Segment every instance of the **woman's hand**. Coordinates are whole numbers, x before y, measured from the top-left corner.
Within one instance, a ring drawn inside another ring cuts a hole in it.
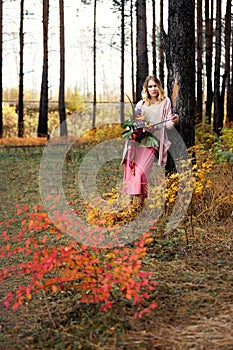
[[[145,130],[149,132],[151,132],[153,129],[153,125],[150,125],[146,127]]]
[[[171,120],[174,124],[174,125],[178,123],[179,119],[179,116],[177,114],[173,114]]]

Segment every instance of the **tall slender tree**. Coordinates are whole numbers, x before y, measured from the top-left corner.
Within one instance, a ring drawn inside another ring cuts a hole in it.
[[[95,127],[96,119],[96,106],[97,102],[96,81],[96,20],[97,4],[97,0],[94,0],[94,14],[93,33],[93,77],[94,81],[93,88],[93,110],[92,123],[92,127]]]
[[[159,55],[159,77],[162,85],[164,88],[164,54],[163,43],[162,36],[164,31],[163,18],[163,6],[164,8],[163,0],[160,0],[160,38]]]
[[[134,70],[134,37],[133,22],[134,24],[133,15],[133,0],[131,0],[130,5],[130,42],[131,62],[131,75],[132,93],[132,100],[134,104],[136,102],[135,93],[135,87]]]
[[[209,123],[210,125],[211,123],[212,111],[213,95],[212,78],[213,47],[213,0],[209,1],[210,0],[205,0],[205,50],[206,72],[206,110],[205,114]]]
[[[3,99],[3,95],[2,78],[3,60],[2,50],[3,44],[2,36],[3,32],[3,0],[1,0],[0,3],[0,106],[2,106]],[[2,108],[0,108],[0,138],[4,137],[3,136],[3,117]]]
[[[225,25],[225,64],[226,84],[226,106],[227,104],[226,111],[226,118],[228,125],[232,120],[233,122],[233,116],[230,116],[233,112],[230,107],[232,98],[231,91],[231,85],[230,78],[231,80],[230,71],[230,55],[231,35],[231,0],[227,0],[226,4]]]
[[[121,55],[120,82],[120,118],[121,124],[124,120],[124,112],[125,90],[125,38],[125,21],[126,15],[125,11],[127,0],[123,0],[119,1],[115,0],[113,2],[114,7],[120,12],[121,23],[120,30],[121,41],[120,48]],[[134,76],[133,69],[134,71],[133,52],[133,21],[132,8],[131,6],[130,13],[130,28],[131,32],[130,33],[131,57],[132,61],[131,66],[131,71],[133,87],[134,87],[134,82],[133,80]],[[132,90],[133,97],[132,97],[134,100],[134,90]],[[132,0],[131,1],[130,5],[132,6]]]
[[[20,33],[19,31],[20,46],[19,59],[20,57],[19,68],[19,84],[18,105],[18,137],[23,137],[24,133],[24,103],[23,99],[24,93],[24,75],[23,68],[24,62],[23,64],[24,52],[24,23],[24,0],[21,0],[20,3]]]
[[[214,132],[218,135],[220,135],[223,124],[223,116],[221,115],[220,94],[220,76],[221,54],[221,46],[222,48],[221,41],[221,10],[222,6],[221,5],[222,1],[221,0],[217,0],[216,5],[216,25],[215,32],[216,36],[215,55],[214,79],[214,124],[213,122]]]
[[[136,56],[137,60],[136,65],[137,63],[136,70],[136,99],[139,100],[141,99],[141,93],[143,85],[145,78],[148,74],[148,62],[147,39],[147,27],[146,4],[146,0],[137,0],[136,3],[136,40]]]
[[[220,103],[219,101],[220,107],[220,120],[222,120],[222,125],[223,127],[225,108],[225,104],[226,88],[229,88],[228,81],[229,72],[230,68],[229,62],[230,58],[230,26],[231,26],[230,22],[231,12],[230,13],[231,6],[230,2],[227,2],[226,4],[225,25],[224,35],[225,53],[225,67],[224,72],[222,76],[222,83],[220,95]],[[226,107],[226,111],[227,113],[227,109]],[[221,67],[221,62],[220,65]]]
[[[121,123],[124,122],[124,72],[125,52],[125,0],[121,0],[121,68],[120,87],[120,106],[121,104],[120,113],[120,117]]]
[[[43,63],[42,80],[41,84],[40,103],[39,113],[38,130],[38,137],[43,137],[48,135],[48,35],[49,13],[49,0],[43,0]]]
[[[196,92],[197,94],[196,111],[197,120],[201,121],[202,119],[202,113],[203,95],[202,78],[203,60],[202,62],[203,49],[202,44],[203,46],[202,39],[203,34],[202,15],[202,0],[197,0],[197,43],[196,47],[197,63],[197,85]]]
[[[67,124],[66,120],[65,99],[65,44],[64,23],[64,0],[59,0],[59,7],[60,29],[60,74],[59,95],[59,105],[60,127],[60,136],[67,136]]]
[[[156,50],[156,17],[155,4],[155,0],[152,0],[152,61],[153,75],[157,76],[157,67]]]
[[[233,32],[231,29],[231,66],[230,77],[231,75],[230,84],[230,92],[229,90],[230,97],[229,114],[229,122],[233,123],[233,97],[232,99],[233,93]]]

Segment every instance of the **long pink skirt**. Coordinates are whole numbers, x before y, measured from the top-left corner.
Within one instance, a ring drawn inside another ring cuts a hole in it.
[[[129,163],[130,165],[129,159],[129,155],[130,149],[127,156],[124,162],[124,168],[123,187],[122,192],[132,195],[137,195],[141,194],[145,198],[147,198],[147,192],[149,176],[150,172],[155,156],[156,150],[151,147],[137,147],[136,152],[135,161],[134,159],[135,165],[135,170],[133,175]]]

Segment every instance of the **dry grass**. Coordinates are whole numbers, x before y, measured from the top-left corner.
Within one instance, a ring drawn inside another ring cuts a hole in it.
[[[158,285],[154,296],[158,305],[157,309],[142,319],[133,319],[134,311],[131,306],[121,302],[105,313],[100,313],[97,305],[78,304],[75,292],[71,290],[56,295],[42,293],[35,296],[32,301],[26,304],[15,312],[0,306],[0,350],[42,349],[73,350],[79,349],[126,350],[148,349],[165,350],[233,350],[233,276],[232,272],[233,262],[233,227],[232,216],[206,221],[194,220],[194,237],[191,231],[191,226],[187,225],[188,244],[183,230],[178,229],[169,234],[165,234],[163,219],[153,231],[154,240],[148,247],[148,254],[144,257],[143,268],[153,272]],[[2,150],[1,170],[2,213],[9,218],[13,216],[16,203],[38,204],[40,200],[38,185],[38,170],[41,153],[34,148],[26,153],[17,151],[17,158],[12,150],[9,154]],[[78,197],[75,180],[77,164],[72,161],[67,165],[65,183],[66,193],[81,209],[82,203]],[[0,297],[2,302],[6,292],[17,287],[20,279],[7,279],[1,286]],[[4,262],[10,264],[15,263],[12,259]]]
[[[40,145],[44,146],[47,142],[47,138],[28,137],[24,138],[12,137],[8,137],[0,139],[0,147],[8,147],[27,146],[38,146]]]

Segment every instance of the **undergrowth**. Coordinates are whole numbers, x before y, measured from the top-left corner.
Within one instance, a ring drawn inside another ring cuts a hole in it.
[[[166,224],[176,202],[180,179],[178,174],[173,174],[165,179],[165,184],[152,188],[152,195],[147,204],[151,211],[164,202],[163,216],[151,223],[150,229],[134,242],[127,245],[120,243],[116,230],[111,234],[111,228],[117,229],[128,220],[134,220],[138,214],[127,209],[122,213],[104,211],[99,211],[89,207],[87,203],[79,201],[79,209],[74,199],[70,197],[70,206],[77,217],[81,215],[83,220],[92,227],[85,238],[89,244],[81,244],[74,240],[64,238],[41,205],[17,205],[17,215],[1,222],[0,245],[0,256],[3,263],[0,276],[2,283],[15,278],[21,284],[15,285],[4,297],[4,304],[7,309],[13,309],[15,313],[20,306],[27,305],[39,300],[43,297],[54,300],[55,296],[71,295],[76,305],[96,305],[99,312],[104,313],[109,316],[109,312],[117,305],[121,305],[122,310],[133,310],[134,318],[145,318],[144,314],[153,315],[158,308],[158,293],[162,292],[162,280],[156,263],[161,267],[161,262],[169,260],[173,256],[187,255],[193,244],[206,261],[208,266],[208,253],[203,242],[201,233],[204,228],[217,227],[208,238],[216,243],[214,249],[218,252],[218,242],[220,238],[217,232],[218,225],[232,222],[233,202],[232,169],[233,129],[227,129],[222,131],[222,136],[218,138],[209,133],[204,135],[197,132],[197,145],[190,150],[190,154],[195,154],[195,161],[192,170],[192,182],[187,184],[188,192],[192,187],[192,197],[187,212],[179,226],[173,232],[173,241],[166,232]],[[98,248],[90,243],[94,233],[96,240],[102,239],[101,228],[108,227],[110,236],[115,242],[114,247],[109,246]],[[116,187],[103,193],[109,204],[119,200]],[[71,182],[71,171],[76,158],[72,158],[72,153],[77,151],[74,145],[67,167],[67,176]],[[180,236],[185,233],[187,245],[177,252],[176,245],[180,244]],[[223,264],[227,268],[227,261],[219,258],[216,263],[219,269]],[[80,228],[81,224],[77,220],[76,224]],[[187,277],[183,270],[183,280]],[[185,282],[191,285],[192,281]]]

